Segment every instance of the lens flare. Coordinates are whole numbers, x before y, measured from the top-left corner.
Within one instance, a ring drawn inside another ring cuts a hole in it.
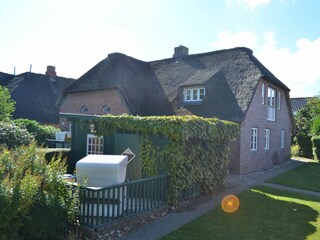
[[[228,196],[224,197],[221,203],[221,206],[224,211],[228,213],[232,213],[238,210],[239,206],[240,206],[240,202],[238,198],[234,195],[226,195]]]

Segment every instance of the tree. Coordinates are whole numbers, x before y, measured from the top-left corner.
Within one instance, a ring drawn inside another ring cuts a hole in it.
[[[7,87],[4,87],[0,85],[0,121],[8,120],[11,119],[12,115],[15,109],[15,101],[11,99],[11,96]]]
[[[307,104],[299,111],[298,112],[295,117],[296,125],[296,139],[297,143],[299,146],[300,155],[305,157],[312,158],[313,154],[312,153],[312,145],[311,138],[313,134],[312,135],[311,127],[313,123],[313,121],[317,121],[318,116],[320,116],[320,97],[318,96],[309,100]]]

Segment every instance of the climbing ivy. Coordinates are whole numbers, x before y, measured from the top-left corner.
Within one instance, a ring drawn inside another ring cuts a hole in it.
[[[125,115],[118,116],[110,115],[105,115],[85,120],[81,120],[82,129],[88,130],[93,123],[97,135],[107,135],[116,132],[132,132],[141,134],[141,157],[143,173],[148,176],[153,176],[165,171],[168,175],[170,180],[169,195],[169,203],[175,203],[179,198],[181,191],[189,187],[196,182],[200,183],[203,193],[211,193],[219,187],[223,182],[228,170],[229,154],[229,144],[237,135],[239,131],[238,125],[234,123],[213,118],[205,118],[194,116],[157,116],[145,117]],[[151,138],[152,135],[165,136],[168,142],[163,146],[159,146],[154,143]]]

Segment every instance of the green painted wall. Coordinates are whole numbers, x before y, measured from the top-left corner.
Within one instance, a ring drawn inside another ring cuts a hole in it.
[[[116,133],[114,139],[115,154],[121,154],[128,148],[136,155],[134,159],[128,164],[127,169],[127,177],[130,181],[134,180],[141,179],[141,168],[140,147],[140,135],[136,134]]]

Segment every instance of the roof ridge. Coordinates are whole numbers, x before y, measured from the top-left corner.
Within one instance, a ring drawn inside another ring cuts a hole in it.
[[[186,56],[173,57],[156,60],[150,61],[148,61],[148,63],[152,63],[164,61],[168,61],[174,59],[179,59],[191,57],[200,56],[206,56],[216,54],[220,54],[226,52],[237,51],[242,50],[248,54],[248,55],[252,55],[253,53],[253,52],[250,48],[244,47],[235,47],[233,48],[229,48],[217,50],[212,51],[208,52],[199,53],[184,55]]]

